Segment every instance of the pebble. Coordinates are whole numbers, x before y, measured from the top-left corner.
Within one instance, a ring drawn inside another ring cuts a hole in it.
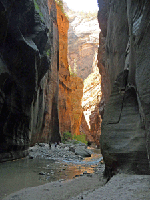
[[[83,174],[87,174],[87,171],[84,171]]]
[[[38,175],[45,175],[46,173],[42,171],[38,173],[40,174]]]
[[[30,155],[29,158],[29,159],[33,159],[35,157]]]
[[[88,173],[87,174],[88,177],[92,177],[92,174]]]
[[[59,182],[65,181],[65,179],[60,179]]]
[[[44,191],[49,191],[49,189],[47,188],[45,188]]]

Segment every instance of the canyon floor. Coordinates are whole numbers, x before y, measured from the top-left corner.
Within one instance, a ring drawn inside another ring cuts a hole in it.
[[[120,171],[117,175],[113,176],[107,183],[107,179],[103,177],[104,165],[100,159],[96,165],[94,169],[94,173],[87,173],[86,171],[80,175],[70,180],[61,179],[59,180],[35,187],[31,187],[25,188],[8,196],[3,199],[6,200],[66,200],[68,199],[73,200],[79,199],[94,200],[100,199],[103,200],[136,200],[140,199],[145,200],[150,200],[150,175],[143,175],[125,174]],[[76,147],[76,145],[69,144],[65,145],[61,144],[55,148],[54,145],[49,149],[48,145],[40,144],[30,148],[29,159],[33,159],[36,157],[47,157],[50,155],[54,160],[54,158],[60,161],[63,160],[74,163],[80,162],[84,162],[84,158],[80,155],[76,155],[71,151],[69,151],[69,147]],[[81,143],[79,146],[85,147]],[[49,155],[48,152],[52,152]]]

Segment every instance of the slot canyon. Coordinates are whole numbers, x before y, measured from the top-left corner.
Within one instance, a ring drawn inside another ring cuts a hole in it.
[[[150,177],[150,88],[150,4],[148,0],[124,0],[120,1],[114,0],[96,0],[98,10],[92,12],[92,1],[90,1],[91,11],[77,11],[69,7],[67,0],[26,0],[22,1],[12,0],[0,0],[0,169],[1,173],[0,194],[0,199],[10,200],[56,199],[112,199],[116,200],[121,199],[141,199],[146,200],[150,199],[149,185]],[[16,184],[13,185],[13,179]]]

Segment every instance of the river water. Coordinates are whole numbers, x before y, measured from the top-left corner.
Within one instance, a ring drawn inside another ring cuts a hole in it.
[[[50,182],[59,180],[63,179],[65,180],[72,179],[78,176],[79,175],[81,175],[85,172],[90,173],[94,173],[95,168],[98,163],[101,159],[101,155],[99,151],[100,150],[94,150],[98,152],[91,154],[93,155],[89,158],[85,158],[83,161],[79,162],[61,162],[57,160],[47,159],[38,159],[40,158],[31,159],[25,158],[13,161],[8,162],[0,163],[0,199],[2,199],[6,196],[12,193],[27,187],[32,187],[44,184]]]

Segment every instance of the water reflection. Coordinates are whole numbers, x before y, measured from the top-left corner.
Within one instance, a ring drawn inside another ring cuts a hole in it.
[[[40,159],[28,159],[26,158],[18,160],[12,162],[0,163],[0,199],[4,198],[5,196],[22,189],[28,187],[32,187],[44,184],[48,182],[50,182],[62,179],[67,180],[67,179],[71,179],[78,176],[78,175],[82,175],[84,172],[89,173],[94,173],[94,169],[95,165],[98,161],[101,156],[100,154],[92,154],[92,158],[86,158],[83,162],[79,163],[68,163],[64,162],[64,163],[52,160]],[[92,163],[95,162],[94,164],[89,164]]]

